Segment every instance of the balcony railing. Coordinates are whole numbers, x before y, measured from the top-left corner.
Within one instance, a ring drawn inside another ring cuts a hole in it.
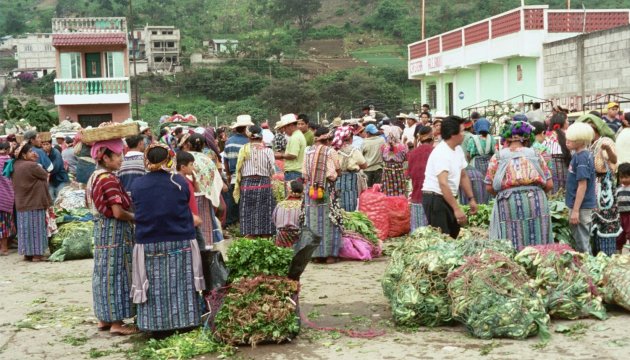
[[[125,77],[123,78],[92,78],[70,79],[55,79],[55,95],[99,95],[122,94],[129,93],[129,78]]]
[[[53,33],[105,33],[120,32],[127,33],[127,29],[126,18],[122,17],[92,17],[88,18],[52,18],[52,29]]]

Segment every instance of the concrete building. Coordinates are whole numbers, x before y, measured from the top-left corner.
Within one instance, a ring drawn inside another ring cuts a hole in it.
[[[128,49],[127,44],[127,29],[126,18],[113,18],[56,18],[52,20],[53,32],[52,39],[56,54],[55,104],[59,107],[59,118],[63,119],[67,116],[78,121],[84,126],[94,126],[107,121],[123,121],[131,117]]]
[[[564,40],[548,43],[543,45],[544,63],[544,91],[546,98],[566,108],[582,110],[583,104],[595,101],[604,94],[623,94],[630,99],[630,25],[610,29],[581,35]],[[621,107],[630,111],[630,104],[626,103]],[[589,111],[595,108],[589,107]]]
[[[22,36],[15,39],[16,53],[18,64],[17,68],[12,70],[11,74],[15,77],[22,73],[32,73],[36,78],[40,78],[55,70],[56,66],[56,61],[55,50],[52,45],[52,34],[46,33],[35,33]]]
[[[235,51],[238,47],[238,40],[230,39],[214,39],[207,41],[203,41],[202,44],[204,47],[208,47],[209,54],[216,56],[223,53],[228,53],[231,51]]]
[[[173,26],[146,26],[144,29],[144,49],[145,55],[148,61],[148,67],[149,71],[155,72],[159,71],[174,72],[176,68],[180,66],[180,50],[181,46],[179,29],[177,29]]]
[[[552,10],[545,6],[524,6],[409,45],[408,69],[409,79],[422,81],[420,101],[431,105],[433,109],[442,110],[452,114],[460,114],[463,109],[487,100],[502,101],[524,94],[539,98],[545,98],[545,71],[543,57],[543,44],[571,38],[581,34],[630,24],[630,10]]]

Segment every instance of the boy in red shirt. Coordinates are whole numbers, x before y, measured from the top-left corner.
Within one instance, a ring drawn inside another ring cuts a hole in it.
[[[189,186],[189,190],[191,194],[199,191],[198,185],[195,178],[194,171],[194,157],[189,153],[185,151],[179,151],[176,156],[176,171],[180,174],[187,180]],[[189,203],[190,209],[193,215],[193,220],[196,232],[196,238],[200,249],[205,249],[205,240],[203,237],[200,227],[202,223],[199,213],[197,203],[194,196],[191,196]]]

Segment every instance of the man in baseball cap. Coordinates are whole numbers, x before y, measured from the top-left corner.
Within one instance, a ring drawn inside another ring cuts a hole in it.
[[[607,115],[602,117],[610,129],[615,133],[622,127],[622,123],[618,116],[619,114],[619,104],[615,102],[609,102],[606,107],[607,111]]]

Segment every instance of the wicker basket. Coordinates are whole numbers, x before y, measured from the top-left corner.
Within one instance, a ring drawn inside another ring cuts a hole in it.
[[[16,134],[16,141],[19,145],[20,144],[24,141],[24,136],[21,134]]]
[[[39,132],[39,136],[41,141],[44,142],[51,142],[52,140],[52,136],[50,132]]]
[[[102,141],[117,139],[122,139],[129,136],[138,135],[139,133],[139,127],[138,123],[134,122],[133,123],[117,124],[119,123],[102,126],[92,129],[85,129],[81,130],[81,141],[85,143],[92,143]]]

